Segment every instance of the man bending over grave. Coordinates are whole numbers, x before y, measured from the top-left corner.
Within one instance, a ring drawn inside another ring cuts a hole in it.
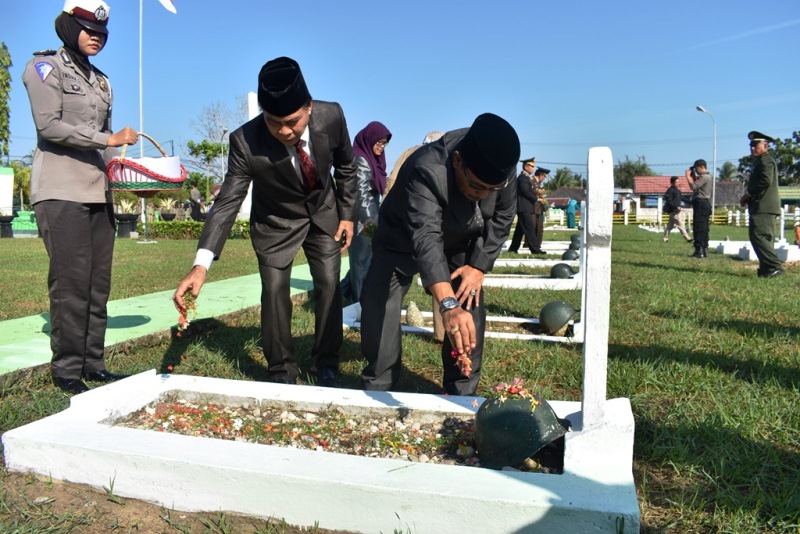
[[[362,373],[365,390],[388,390],[396,388],[400,375],[402,346],[401,315],[402,303],[416,273],[420,273],[422,284],[438,304],[447,333],[442,348],[443,384],[447,394],[472,396],[476,392],[480,376],[486,314],[482,294],[484,274],[491,270],[509,233],[516,209],[516,185],[514,177],[520,153],[519,139],[513,127],[501,117],[487,113],[477,117],[470,128],[448,132],[438,141],[422,146],[410,156],[400,171],[392,194],[387,196],[380,209],[381,223],[373,239],[373,259],[362,289],[362,351],[368,362]]]

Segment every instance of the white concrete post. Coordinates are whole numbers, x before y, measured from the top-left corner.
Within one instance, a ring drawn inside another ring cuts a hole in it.
[[[252,182],[248,189],[248,193],[239,210],[238,219],[246,220],[250,218],[252,203]],[[248,108],[248,115],[249,119],[253,119],[261,113],[257,100],[257,94],[254,92],[248,92],[247,96]]]
[[[799,226],[800,224],[800,206],[794,208],[794,226]]]
[[[745,210],[744,215],[745,218],[744,225],[749,227],[749,210]]]
[[[587,208],[585,212],[586,238],[584,245],[585,263],[581,270],[583,278],[582,307],[584,311],[583,377],[582,415],[584,429],[604,424],[606,395],[611,269],[611,247],[613,214],[612,206],[606,199],[613,197],[613,157],[609,147],[592,147],[588,155]]]
[[[657,202],[657,226],[660,230],[662,226],[662,224],[663,198],[659,196]]]
[[[628,212],[626,211],[624,211],[624,217],[623,224],[627,226],[628,224]]]
[[[779,238],[779,242],[785,243],[785,228],[786,214],[788,209],[788,205],[781,210],[779,221],[780,225]]]
[[[733,220],[733,212],[730,210],[728,210],[727,215],[727,224],[730,225],[732,224]]]

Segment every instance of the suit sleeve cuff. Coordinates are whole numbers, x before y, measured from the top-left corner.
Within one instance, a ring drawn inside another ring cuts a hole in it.
[[[206,249],[198,249],[196,255],[193,266],[199,265],[204,267],[207,271],[209,271],[214,259],[214,255],[213,251]]]

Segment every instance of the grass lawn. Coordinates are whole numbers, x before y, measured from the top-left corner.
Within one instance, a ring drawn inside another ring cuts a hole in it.
[[[611,313],[607,397],[630,397],[636,421],[634,467],[644,532],[798,532],[800,523],[800,300],[796,295],[800,270],[790,266],[784,276],[768,280],[756,278],[755,264],[712,253],[707,260],[689,258],[692,248],[677,237],[663,244],[660,234],[615,225],[613,240]],[[159,525],[157,532],[301,532],[282,524],[257,524],[223,514],[195,515],[179,524],[176,512],[143,505],[127,518],[119,510],[132,508],[110,503],[111,511],[35,503],[35,497],[54,485],[2,471],[0,477],[0,532],[106,532],[112,524],[125,531],[150,532],[149,525]],[[116,347],[107,354],[112,370],[131,372],[173,366],[176,373],[250,380],[265,379],[264,357],[259,345],[259,310],[254,309],[193,324],[190,337],[176,338],[166,333]],[[486,395],[494,384],[519,376],[547,399],[580,400],[582,375],[580,346],[487,339],[480,393]],[[119,240],[115,253],[112,299],[173,288],[192,264],[194,241],[162,241],[155,245],[140,245],[132,240]],[[6,261],[0,265],[0,318],[5,319],[47,311],[46,256],[40,240],[18,239],[0,242]],[[0,376],[0,432],[66,408],[69,398],[49,384],[49,370],[41,368]],[[404,337],[404,372],[398,389],[405,391],[440,393],[441,373],[439,350],[427,338]],[[580,291],[526,291],[485,288],[490,315],[536,316],[546,302],[563,299],[579,307]],[[227,244],[223,257],[210,272],[210,280],[257,272],[250,242],[235,239]],[[308,369],[314,328],[310,301],[295,306],[294,336],[301,369]],[[347,331],[341,353],[344,385],[357,388],[362,365],[358,331]],[[711,239],[747,240],[745,228],[712,227]],[[406,300],[414,300],[421,309],[430,309],[430,299],[415,284]],[[568,233],[546,232],[546,239],[567,239]],[[95,500],[105,501],[106,493],[95,492]]]

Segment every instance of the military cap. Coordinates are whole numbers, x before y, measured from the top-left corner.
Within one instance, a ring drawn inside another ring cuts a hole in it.
[[[267,62],[262,68],[258,77],[258,87],[257,100],[262,109],[268,113],[277,117],[284,117],[292,114],[305,105],[311,98],[302,73],[298,64],[295,60],[287,57],[280,57]]]
[[[534,175],[536,176],[544,174],[545,175],[549,174],[551,171],[548,169],[540,167],[538,167],[535,172]]]
[[[775,139],[769,136],[758,131],[752,131],[748,133],[748,139],[751,141],[760,141],[775,142]]]
[[[521,163],[523,163],[523,165],[528,165],[535,166],[535,162],[536,158],[535,157],[531,157],[531,158],[520,160]]]
[[[508,180],[509,176],[515,169],[520,153],[520,143],[516,132],[510,124],[499,116],[489,113],[484,113],[476,118],[459,145],[458,149],[465,164],[480,180],[490,185],[498,185]]]
[[[110,8],[103,0],[66,0],[63,8],[63,12],[68,13],[83,27],[98,33],[108,34],[107,26]]]

